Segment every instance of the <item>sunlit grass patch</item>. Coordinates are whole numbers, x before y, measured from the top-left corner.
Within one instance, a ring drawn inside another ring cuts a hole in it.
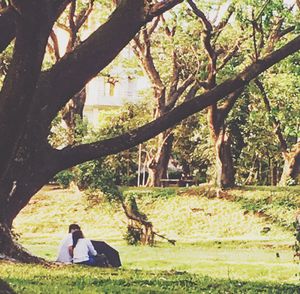
[[[185,189],[167,189],[162,198],[158,197],[163,189],[133,189],[140,209],[145,213],[152,222],[155,230],[177,241],[175,246],[158,239],[154,247],[140,246],[128,246],[123,239],[127,224],[126,218],[120,208],[110,206],[104,202],[99,202],[98,206],[91,207],[82,192],[75,190],[62,190],[47,186],[33,198],[31,204],[23,210],[14,223],[15,231],[20,234],[20,242],[32,252],[49,260],[55,260],[58,246],[61,240],[65,235],[69,224],[75,222],[80,224],[88,238],[106,241],[119,251],[123,266],[120,270],[83,268],[74,266],[48,268],[4,264],[0,264],[0,275],[21,293],[199,293],[203,292],[216,293],[287,293],[297,293],[299,265],[293,262],[293,252],[291,247],[294,241],[293,233],[271,219],[260,217],[244,208],[244,204],[255,204],[269,197],[269,189],[258,191],[237,189],[229,192],[237,196],[237,201],[197,194],[197,188]],[[287,204],[283,194],[276,194],[275,202],[283,207]],[[292,211],[286,210],[286,220],[290,217]],[[265,227],[271,228],[266,232],[262,232]]]

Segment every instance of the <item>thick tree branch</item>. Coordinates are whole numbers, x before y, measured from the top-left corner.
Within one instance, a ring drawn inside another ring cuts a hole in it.
[[[14,38],[15,36],[15,25],[16,13],[13,8],[9,6],[9,7],[0,10],[0,53],[7,48],[7,47]]]
[[[15,37],[16,32],[15,30],[15,26],[16,16],[17,14],[15,10],[12,6],[9,6],[5,8],[0,10],[0,54],[6,48]],[[53,7],[55,12],[54,14],[54,18],[57,19],[61,13],[65,10],[66,6],[70,3],[71,0],[58,0],[53,3]]]
[[[51,17],[52,8],[47,1],[30,1],[25,8],[21,6],[22,16],[16,16],[16,39],[14,49],[13,58],[4,81],[0,96],[0,137],[4,139],[0,141],[0,171],[5,168],[6,162],[10,159],[9,155],[14,151],[12,147],[22,132],[30,107],[39,76],[48,38],[54,21]]]
[[[68,5],[72,0],[57,0],[53,3],[56,13],[55,18],[57,19],[61,13],[65,10]]]
[[[164,9],[158,9],[154,14],[145,10],[143,0],[123,0],[105,24],[99,28],[88,38],[69,54],[63,58],[48,72],[43,74],[38,85],[35,97],[40,104],[36,106],[42,110],[42,116],[46,125],[50,123],[60,109],[65,105],[69,98],[73,96],[93,77],[111,62],[119,52],[123,49],[146,22],[149,21],[158,14],[168,9],[182,1],[164,1],[165,4]]]
[[[227,117],[229,113],[232,109],[234,107],[235,103],[242,93],[244,89],[244,87],[242,87],[233,92],[229,95],[228,96],[226,100],[221,107],[219,107],[217,111],[218,113],[218,118],[216,124],[216,129],[221,129],[222,125],[224,124]]]
[[[139,128],[120,136],[98,142],[73,147],[69,147],[57,152],[56,165],[57,163],[57,171],[67,168],[86,161],[116,153],[128,149],[157,135],[161,132],[173,126],[189,116],[213,104],[233,92],[245,86],[253,79],[266,70],[286,57],[294,53],[300,49],[300,35],[279,49],[270,54],[263,59],[259,60],[248,67],[234,79],[227,80],[213,89],[182,104],[161,117]]]
[[[163,0],[151,6],[148,12],[146,17],[146,21],[149,21],[153,19],[154,17],[158,16],[171,9],[175,6],[184,1],[182,0]]]

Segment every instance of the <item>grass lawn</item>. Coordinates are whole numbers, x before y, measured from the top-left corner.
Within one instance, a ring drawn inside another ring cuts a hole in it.
[[[232,192],[238,201],[229,201],[225,199],[203,197],[196,191],[190,191],[154,190],[132,190],[127,193],[135,193],[141,210],[148,215],[156,230],[170,238],[177,240],[176,246],[160,241],[154,247],[128,246],[123,239],[126,228],[126,218],[118,208],[113,209],[104,202],[91,208],[84,195],[77,191],[58,189],[48,186],[38,193],[18,217],[14,224],[16,233],[20,234],[19,242],[34,253],[49,260],[54,260],[60,240],[65,234],[69,223],[76,222],[80,224],[88,238],[106,241],[119,251],[123,265],[121,269],[100,269],[75,266],[55,266],[48,268],[39,266],[19,265],[8,263],[0,263],[0,277],[7,282],[18,293],[193,293],[300,293],[299,275],[300,271],[299,265],[293,261],[293,252],[291,247],[294,241],[293,231],[288,227],[269,218],[258,217],[254,212],[250,211],[248,203],[254,192],[250,190],[240,192],[236,189]],[[286,201],[281,201],[277,195],[275,209],[268,205],[268,214],[280,212],[278,204],[286,205]],[[270,191],[265,189],[256,192],[256,198],[266,199]],[[286,211],[286,222],[290,222],[293,211]],[[162,192],[162,198],[148,197],[154,191],[154,196]],[[266,226],[270,229],[267,233],[263,232]],[[288,199],[293,199],[292,194],[288,194]],[[283,199],[287,198],[286,194],[282,194]],[[246,200],[240,200],[244,194]],[[296,203],[292,209],[298,208]],[[247,203],[247,213],[244,207]]]
[[[299,288],[295,284],[279,283],[281,282],[249,281],[246,282],[238,280],[226,278],[226,279],[215,278],[178,271],[146,271],[123,269],[118,270],[106,269],[90,268],[82,266],[69,266],[48,268],[37,266],[1,264],[0,271],[1,278],[7,282],[12,289],[18,293],[24,293],[28,294],[37,293],[45,294],[84,293],[176,293],[298,293]]]

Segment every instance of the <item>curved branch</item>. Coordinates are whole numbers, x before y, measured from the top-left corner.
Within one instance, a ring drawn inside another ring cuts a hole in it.
[[[201,22],[204,27],[203,36],[203,40],[204,47],[208,56],[209,61],[208,66],[208,76],[207,81],[211,89],[212,88],[216,86],[216,77],[217,69],[216,71],[217,54],[212,44],[212,40],[213,26],[205,15],[197,6],[193,1],[194,0],[187,0],[195,15],[199,18]]]
[[[192,0],[187,0],[187,1],[192,9],[195,15],[199,18],[200,18],[203,24],[203,25],[207,31],[207,32],[211,33],[213,30],[213,28],[210,22],[205,15],[196,5]]]
[[[300,36],[299,36],[276,51],[270,54],[263,59],[259,60],[248,67],[233,79],[227,80],[213,89],[203,94],[183,103],[171,111],[155,120],[143,126],[116,137],[98,142],[71,147],[68,147],[57,152],[56,163],[57,170],[68,168],[86,161],[116,153],[128,149],[157,135],[161,132],[173,126],[189,116],[215,103],[231,93],[247,85],[250,81],[269,68],[283,59],[299,50],[300,48]]]
[[[158,16],[171,9],[175,6],[184,1],[182,0],[164,0],[162,1],[157,3],[151,6],[151,7],[148,12],[146,19],[147,22],[151,20],[155,17]]]

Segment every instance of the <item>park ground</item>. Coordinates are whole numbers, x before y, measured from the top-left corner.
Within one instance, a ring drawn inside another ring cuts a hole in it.
[[[294,258],[293,246],[295,242],[293,222],[300,203],[300,188],[249,187],[236,189],[217,195],[213,189],[205,187],[150,189],[146,188],[125,188],[123,193],[135,196],[141,211],[147,214],[157,232],[177,241],[175,246],[163,240],[157,239],[155,246],[128,246],[123,238],[127,224],[126,216],[117,205],[111,206],[100,197],[88,196],[76,189],[60,189],[56,186],[47,186],[36,195],[15,221],[14,229],[20,243],[33,253],[54,262],[60,241],[66,233],[69,224],[75,222],[81,225],[87,238],[104,240],[119,251],[123,266],[119,269],[105,269],[76,266],[60,266],[55,264],[48,266],[26,265],[4,262],[0,262],[0,277],[15,293],[246,293],[300,293],[300,266]]]

